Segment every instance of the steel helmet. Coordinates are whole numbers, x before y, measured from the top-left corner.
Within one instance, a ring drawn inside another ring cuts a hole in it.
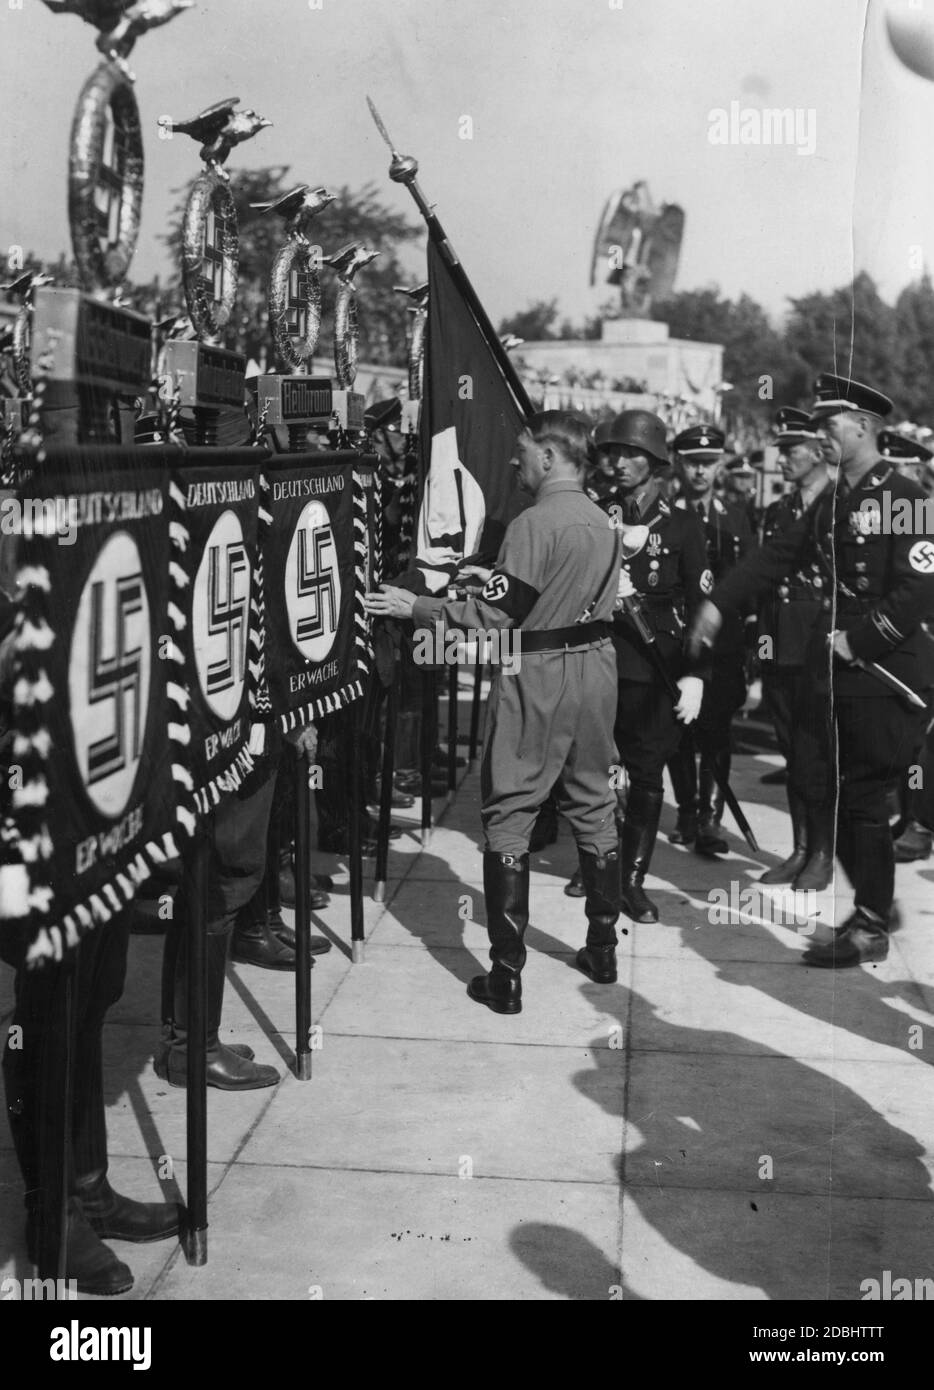
[[[602,444],[615,444],[628,446],[644,453],[661,466],[667,466],[668,460],[665,425],[659,416],[643,409],[633,409],[623,412],[614,418],[603,432]]]

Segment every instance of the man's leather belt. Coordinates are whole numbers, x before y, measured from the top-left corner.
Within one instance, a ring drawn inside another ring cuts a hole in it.
[[[569,650],[583,647],[610,636],[610,625],[605,622],[593,622],[555,630],[533,630],[519,629],[519,649],[523,655],[536,652]]]

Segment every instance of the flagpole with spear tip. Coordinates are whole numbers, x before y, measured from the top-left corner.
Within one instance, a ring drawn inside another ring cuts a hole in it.
[[[436,243],[448,266],[452,277],[471,311],[523,414],[529,418],[534,412],[534,407],[515,369],[443,229],[432,207],[428,203],[417,182],[418,164],[414,157],[399,155],[372,100],[368,95],[367,103],[376,126],[392,154],[389,175],[392,181],[403,184],[409,191],[426,223],[432,240]]]

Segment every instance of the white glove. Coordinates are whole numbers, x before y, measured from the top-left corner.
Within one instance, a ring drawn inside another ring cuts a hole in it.
[[[318,739],[318,732],[316,727],[312,722],[285,734],[286,739],[293,744],[300,753],[305,753],[313,761],[317,753]]]
[[[681,722],[687,725],[695,721],[699,714],[702,703],[704,688],[704,682],[697,676],[684,676],[678,680],[677,684],[680,691],[680,698],[674,708],[675,715]]]
[[[624,566],[620,571],[617,594],[617,603],[626,598],[633,596],[636,592],[628,568]]]

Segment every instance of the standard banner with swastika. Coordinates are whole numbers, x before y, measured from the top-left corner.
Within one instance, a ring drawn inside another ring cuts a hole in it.
[[[168,628],[168,545],[167,470],[141,466],[135,453],[130,471],[126,451],[108,448],[96,456],[82,450],[54,452],[34,474],[23,506],[24,530],[19,578],[24,597],[16,628],[13,749],[4,827],[4,862],[0,871],[0,915],[25,927],[28,963],[58,958],[89,929],[126,907],[153,864],[174,855],[175,798],[173,768],[181,754],[166,695],[168,665],[161,657]]]
[[[345,453],[283,456],[280,466],[267,469],[264,505],[270,520],[261,533],[265,610],[265,660],[270,704],[285,732],[338,709],[361,695],[355,610],[361,606],[358,590],[362,581],[354,522],[354,470],[360,455]]]
[[[219,801],[222,793],[235,791],[254,764],[248,746],[253,710],[253,696],[261,677],[262,647],[258,601],[257,564],[260,461],[255,449],[236,454],[225,451],[222,460],[205,466],[193,460],[173,472],[170,488],[172,606],[169,611],[176,637],[174,656],[180,669],[169,683],[169,699],[184,697],[184,707],[177,717],[187,721],[190,734],[187,762],[193,785],[187,790],[198,811],[205,813]]]

